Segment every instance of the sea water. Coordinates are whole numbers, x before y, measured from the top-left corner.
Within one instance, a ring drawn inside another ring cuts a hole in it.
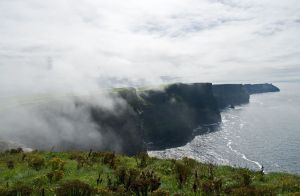
[[[153,151],[149,152],[150,155],[165,158],[177,158],[188,157],[196,159],[200,161],[236,166],[237,167],[246,167],[251,169],[258,170],[263,166],[266,172],[276,171],[285,172],[296,173],[300,174],[300,83],[275,83],[281,90],[280,92],[259,94],[251,95],[250,103],[222,111],[222,122],[216,131],[197,136],[190,142],[184,146],[160,151]]]

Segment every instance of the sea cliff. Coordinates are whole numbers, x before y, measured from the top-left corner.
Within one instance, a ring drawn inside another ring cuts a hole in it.
[[[113,97],[118,97],[124,100],[125,105],[120,106],[119,114],[115,114],[110,111],[106,111],[100,108],[91,108],[92,117],[99,126],[99,131],[114,137],[116,142],[108,140],[107,149],[109,150],[114,143],[118,143],[119,147],[116,151],[128,154],[132,154],[149,149],[160,149],[181,146],[192,140],[195,135],[205,132],[199,128],[197,132],[193,131],[199,127],[205,127],[205,131],[210,130],[210,124],[216,125],[221,122],[221,117],[220,110],[238,105],[249,103],[250,94],[257,92],[267,92],[271,91],[270,85],[262,84],[255,85],[229,84],[222,84],[214,85],[211,83],[195,83],[189,84],[179,83],[175,83],[155,89],[149,89],[145,90],[130,88],[115,89],[112,93]]]
[[[218,106],[221,109],[228,107],[233,107],[236,105],[246,104],[249,103],[249,98],[250,98],[249,94],[246,90],[242,84],[221,84],[219,85],[213,85],[213,94],[216,100],[217,100]]]
[[[280,90],[280,89],[272,84],[268,83],[263,83],[265,84],[245,84],[244,87],[246,91],[250,94],[264,93],[271,92],[279,92]]]
[[[145,142],[153,144],[150,146],[159,148],[180,146],[188,142],[193,135],[193,130],[199,126],[205,124],[221,123],[221,118],[218,106],[212,92],[212,83],[206,83],[184,84],[180,83],[167,86],[164,90],[149,90],[140,92],[140,95],[144,101],[142,107],[142,116],[143,130],[145,133]]]
[[[82,102],[77,104],[86,104],[89,109],[89,114],[91,119],[95,124],[97,129],[101,134],[102,139],[99,141],[101,145],[95,145],[91,144],[91,149],[100,150],[113,151],[130,155],[136,154],[142,151],[168,148],[181,146],[192,140],[195,135],[210,131],[217,127],[221,120],[221,116],[220,111],[228,107],[233,108],[237,105],[245,104],[249,103],[250,94],[256,93],[271,92],[279,91],[279,89],[271,84],[254,84],[256,85],[228,84],[214,85],[211,83],[194,83],[190,84],[176,83],[153,89],[119,88],[110,91],[110,97],[115,104],[114,109],[110,109]]]

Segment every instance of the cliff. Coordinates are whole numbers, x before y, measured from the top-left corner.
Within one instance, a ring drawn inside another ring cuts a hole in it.
[[[163,91],[153,90],[140,92],[140,96],[143,98],[144,102],[142,109],[143,130],[145,134],[145,138],[146,142],[151,143],[153,148],[173,147],[182,145],[188,142],[193,135],[193,130],[199,126],[205,124],[217,123],[221,121],[220,113],[215,99],[212,93],[212,84],[207,83],[184,84],[180,83],[167,86]]]
[[[245,84],[244,87],[249,94],[265,93],[270,92],[279,92],[280,90],[280,89],[272,84],[266,83],[264,84]]]
[[[114,89],[111,95],[116,100],[121,98],[123,101],[117,106],[117,112],[97,107],[91,107],[91,118],[97,124],[102,135],[106,138],[103,145],[107,148],[103,150],[114,150],[121,153],[132,154],[145,150],[145,144],[152,149],[158,149],[181,146],[185,144],[193,138],[193,131],[197,126],[221,122],[221,118],[217,103],[212,92],[212,83],[207,83],[183,84],[182,83],[169,85],[161,90],[142,90],[138,91],[134,88],[120,89]],[[118,144],[118,149],[113,146]]]
[[[221,84],[219,85],[213,85],[213,94],[216,100],[217,100],[218,106],[221,109],[225,108],[229,106],[230,107],[237,105],[239,105],[249,103],[249,98],[250,98],[249,94],[246,90],[243,85],[239,84]]]
[[[90,109],[91,119],[98,125],[98,129],[104,139],[101,141],[104,142],[102,149],[98,149],[96,150],[114,151],[131,155],[137,154],[139,152],[143,151],[143,133],[141,129],[141,121],[138,109],[139,110],[141,102],[137,96],[136,90],[132,88],[128,88],[130,89],[116,90],[118,91],[111,94],[112,99],[115,99],[115,110],[109,110],[104,108],[92,106]]]
[[[150,149],[161,149],[180,146],[184,145],[191,140],[197,134],[213,130],[221,120],[220,110],[224,108],[249,103],[249,94],[267,92],[279,91],[279,89],[271,84],[259,84],[251,85],[231,84],[213,85],[210,83],[195,83],[189,84],[177,83],[166,86],[160,89],[140,90],[133,88],[124,88],[114,89],[110,91],[110,97],[115,105],[113,108],[109,107],[110,109],[87,103],[75,103],[78,104],[85,104],[89,110],[90,119],[94,122],[96,128],[101,134],[101,141],[95,145],[94,150],[101,150],[112,151],[133,155],[145,150],[146,145]],[[13,145],[7,145],[0,141],[0,150]],[[75,144],[69,144],[65,143],[66,147],[73,148]],[[195,133],[195,129],[201,127],[204,129],[198,129]]]
[[[113,111],[101,108],[91,107],[91,117],[98,126],[100,131],[105,139],[103,145],[105,148],[100,150],[115,150],[113,151],[129,154],[135,154],[144,150],[146,146],[151,149],[160,149],[181,146],[190,141],[197,134],[201,134],[201,128],[196,134],[194,130],[199,127],[211,124],[218,124],[221,120],[220,109],[237,105],[249,103],[249,93],[260,92],[268,92],[272,90],[269,85],[251,85],[231,84],[213,85],[210,83],[199,83],[187,84],[179,83],[166,86],[162,89],[138,90],[132,88],[114,89],[111,94],[113,99],[117,100],[116,110]]]

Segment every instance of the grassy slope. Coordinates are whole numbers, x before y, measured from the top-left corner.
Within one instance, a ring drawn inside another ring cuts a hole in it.
[[[32,153],[27,153],[26,156],[22,153],[4,153],[0,154],[0,195],[4,195],[4,190],[13,189],[16,187],[21,187],[22,184],[32,188],[34,194],[39,194],[43,188],[47,195],[54,195],[56,189],[62,184],[71,180],[77,179],[88,184],[95,189],[104,190],[108,190],[108,177],[111,177],[113,183],[117,183],[117,174],[120,168],[126,168],[127,172],[131,168],[135,168],[140,171],[154,171],[156,176],[160,177],[161,184],[159,189],[167,191],[172,195],[179,192],[179,195],[194,195],[192,186],[197,180],[198,188],[197,195],[206,195],[204,191],[209,192],[209,188],[212,187],[212,193],[217,194],[213,184],[219,180],[222,182],[221,195],[232,195],[235,193],[238,195],[247,191],[252,195],[256,192],[259,194],[266,193],[270,193],[287,195],[291,193],[300,192],[300,177],[293,175],[281,173],[270,173],[262,176],[259,172],[250,171],[246,169],[238,168],[234,168],[227,166],[212,166],[187,159],[178,161],[172,160],[167,160],[145,157],[146,162],[146,166],[139,166],[140,161],[142,156],[138,158],[116,155],[112,168],[109,163],[105,164],[104,161],[105,154],[101,153],[93,153],[88,157],[89,152],[34,152]],[[63,178],[57,181],[50,182],[47,176],[52,170],[51,160],[56,157],[65,162],[63,169]],[[181,172],[186,173],[188,177],[187,182],[183,185],[182,189],[179,188],[178,177],[178,165],[184,166]],[[44,159],[44,165],[38,171],[29,166],[30,161],[40,158]],[[103,181],[98,186],[96,181],[99,175],[99,173]],[[13,168],[9,170],[7,164],[11,160],[13,163]],[[250,178],[250,185],[246,186],[245,182],[248,175]],[[195,182],[195,174],[197,170],[197,179]],[[78,168],[82,163],[82,167]]]

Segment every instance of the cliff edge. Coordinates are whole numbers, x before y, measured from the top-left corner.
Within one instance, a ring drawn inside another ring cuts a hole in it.
[[[223,109],[227,107],[233,107],[237,105],[245,104],[249,103],[249,98],[250,98],[249,94],[242,84],[221,84],[219,85],[213,85],[213,94],[216,100],[217,100],[218,106],[221,109]]]
[[[269,92],[279,92],[280,90],[280,89],[272,84],[268,83],[263,83],[265,84],[245,84],[244,87],[246,91],[250,94],[266,93]]]

